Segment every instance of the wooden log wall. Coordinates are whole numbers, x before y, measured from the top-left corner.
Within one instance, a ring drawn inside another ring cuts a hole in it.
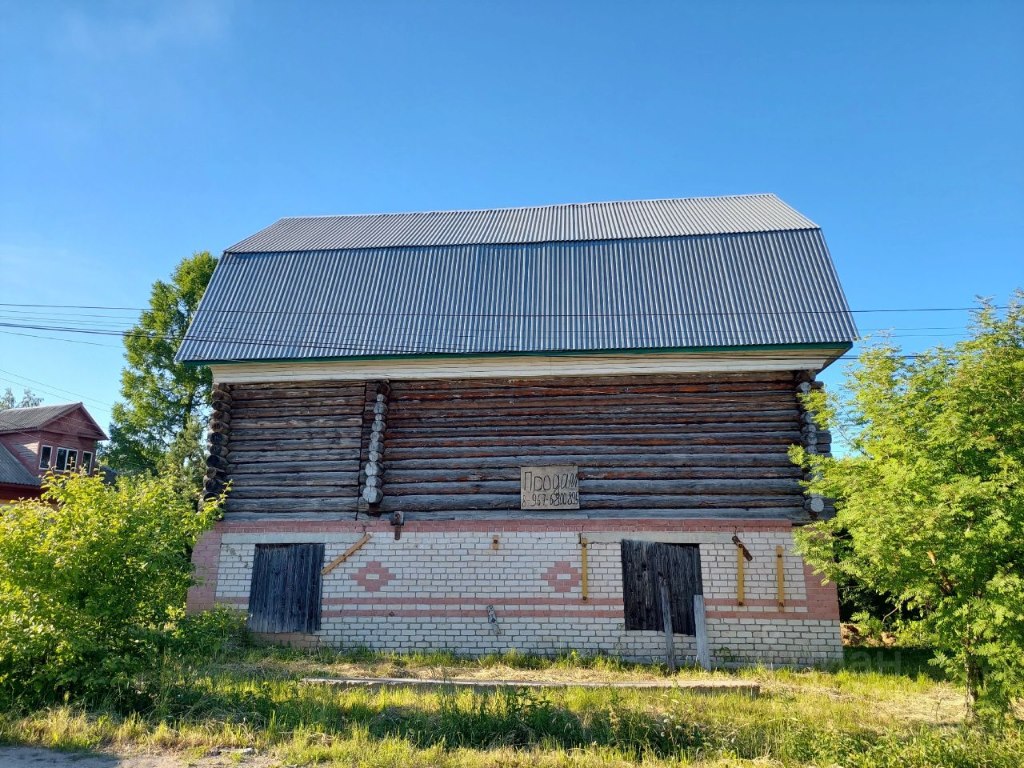
[[[790,373],[693,375],[689,376],[391,382],[388,418],[386,464],[380,510],[446,517],[512,517],[524,515],[519,509],[521,465],[578,464],[581,515],[592,517],[652,516],[773,517],[807,520],[799,469],[788,460],[787,446],[801,442],[802,417],[796,397],[797,379]]]
[[[573,515],[592,517],[706,517],[810,519],[798,469],[786,454],[791,444],[814,445],[819,452],[828,451],[828,433],[811,430],[796,394],[812,384],[806,374],[768,373],[499,380],[368,382],[312,382],[219,385],[221,442],[214,481],[231,480],[227,513],[388,513],[401,510],[413,518],[443,519]],[[551,464],[579,465],[580,512],[520,511],[520,467]],[[366,488],[380,488],[379,501],[367,504]]]
[[[366,391],[365,383],[333,382],[306,382],[302,383],[238,384],[230,386],[231,416],[226,458],[227,475],[231,483],[225,512],[290,513],[323,513],[356,512],[359,489],[359,461]]]

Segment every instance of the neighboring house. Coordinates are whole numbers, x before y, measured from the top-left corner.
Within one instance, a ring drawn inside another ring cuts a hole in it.
[[[41,491],[40,479],[48,471],[80,471],[91,472],[95,469],[96,442],[107,439],[106,435],[81,403],[80,403],[0,410],[0,501],[38,497]]]
[[[402,650],[441,648],[473,654],[507,651],[609,653],[637,659],[663,658],[669,616],[677,655],[693,659],[705,637],[711,662],[819,663],[841,658],[836,591],[813,574],[793,548],[792,529],[832,510],[822,498],[806,498],[786,451],[794,443],[825,453],[830,441],[801,407],[797,394],[816,386],[814,375],[849,349],[857,332],[819,227],[771,194],[508,209],[283,219],[224,252],[177,359],[211,366],[215,383],[207,491],[230,487],[224,518],[193,550],[201,583],[189,594],[192,611],[221,603],[247,609],[251,628],[294,642]]]

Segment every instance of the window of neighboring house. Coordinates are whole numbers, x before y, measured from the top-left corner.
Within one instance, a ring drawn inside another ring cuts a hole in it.
[[[42,445],[40,448],[38,469],[49,469],[52,456],[52,447],[47,445]]]
[[[323,565],[325,545],[312,544],[256,544],[250,590],[248,626],[252,631],[263,633],[317,632],[320,628],[321,616],[321,569]]]
[[[62,447],[58,447],[56,454],[56,462],[55,469],[58,471],[73,471],[77,463],[78,453],[76,450]]]
[[[92,472],[93,458],[93,454],[85,450],[82,454],[81,469],[84,473],[89,474]]]

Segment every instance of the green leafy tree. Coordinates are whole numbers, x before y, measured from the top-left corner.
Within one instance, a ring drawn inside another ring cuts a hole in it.
[[[122,401],[114,405],[110,444],[102,457],[110,467],[121,473],[154,472],[174,474],[183,484],[198,488],[202,482],[204,450],[201,440],[210,409],[211,375],[207,367],[192,367],[174,362],[174,356],[213,273],[217,260],[207,252],[201,252],[183,260],[175,269],[170,282],[158,281],[153,285],[148,309],[142,313],[138,324],[125,334],[126,365],[122,373]]]
[[[177,492],[171,477],[121,477],[113,487],[97,476],[66,474],[49,476],[41,500],[21,501],[0,508],[0,696],[29,702],[59,701],[65,696],[87,700],[131,698],[137,690],[137,676],[155,668],[173,636],[192,577],[189,552],[197,538],[214,520],[220,498],[198,504]]]
[[[853,428],[850,455],[830,459],[794,449],[794,459],[812,471],[809,491],[836,499],[837,516],[802,529],[797,541],[807,559],[834,580],[851,579],[887,597],[903,611],[902,629],[934,645],[937,663],[963,682],[971,709],[1007,708],[1024,688],[1024,292],[1017,291],[1003,316],[987,301],[974,314],[969,339],[910,358],[886,342],[868,348],[848,376],[846,395],[812,392],[806,400],[824,426],[846,425]]]
[[[11,389],[8,387],[0,397],[0,410],[4,410],[14,408],[38,407],[43,402],[42,398],[37,396],[30,389],[24,389],[21,399],[19,401]]]

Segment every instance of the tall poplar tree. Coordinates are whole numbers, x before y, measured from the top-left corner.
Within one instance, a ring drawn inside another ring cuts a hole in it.
[[[216,265],[216,259],[207,252],[198,252],[183,260],[174,270],[170,282],[158,281],[153,285],[148,309],[142,312],[138,322],[124,337],[126,365],[122,372],[121,401],[114,405],[110,443],[104,455],[105,464],[122,473],[156,472],[173,474],[181,479],[183,487],[199,489],[203,472],[203,434],[210,410],[211,374],[207,367],[188,366],[174,362],[174,356],[187,330]]]

